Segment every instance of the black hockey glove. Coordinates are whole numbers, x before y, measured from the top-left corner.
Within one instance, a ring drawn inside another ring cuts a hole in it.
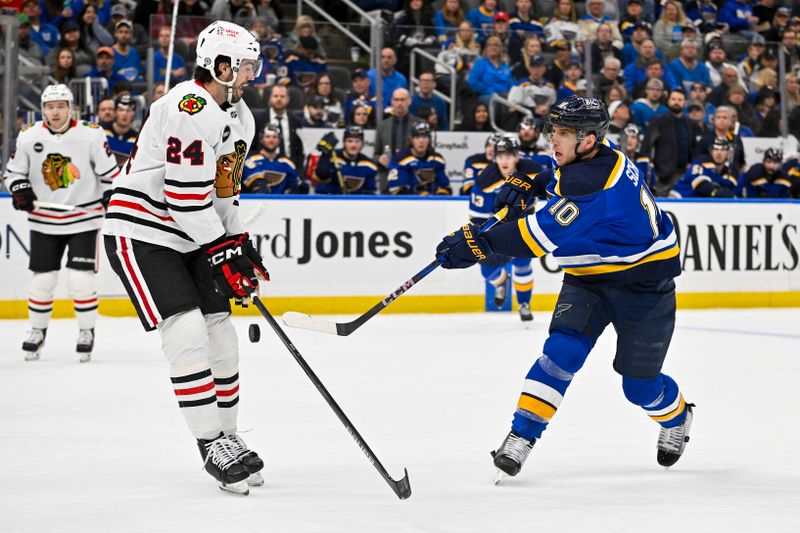
[[[270,281],[270,277],[268,271],[263,263],[263,259],[254,245],[249,235],[246,231],[242,236],[244,239],[244,249],[246,257],[250,260],[257,276],[266,281]]]
[[[33,190],[32,185],[29,180],[20,180],[11,185],[10,189],[9,189],[12,195],[12,204],[14,209],[29,212],[33,211],[35,207],[33,202],[36,200],[36,196]]]
[[[505,178],[505,185],[500,188],[495,198],[493,206],[495,213],[504,207],[510,208],[505,219],[510,220],[518,219],[531,206],[536,194],[534,186],[533,178],[521,172],[517,172]]]
[[[332,132],[330,132],[321,138],[317,145],[317,150],[322,154],[330,157],[338,142],[336,135]]]
[[[203,247],[212,270],[214,282],[218,291],[228,298],[244,298],[249,296],[257,289],[258,283],[255,273],[253,261],[249,257],[246,249],[249,243],[249,237],[245,234],[235,236],[223,236],[208,244]]]
[[[480,236],[480,226],[469,223],[443,238],[442,242],[437,246],[436,254],[441,260],[442,267],[446,269],[457,269],[470,267],[478,262],[487,262],[499,264],[507,262],[510,258],[495,254],[486,239]]]
[[[711,196],[717,198],[731,198],[735,197],[735,192],[727,187],[717,187],[713,192],[712,190]]]

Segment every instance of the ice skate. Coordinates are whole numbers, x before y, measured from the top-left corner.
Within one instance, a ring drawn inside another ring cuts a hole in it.
[[[517,435],[513,430],[507,436],[498,450],[492,453],[494,460],[494,464],[497,469],[494,481],[495,485],[499,484],[503,479],[510,476],[512,477],[518,474],[535,443],[536,439],[530,441]]]
[[[25,355],[25,361],[34,361],[39,360],[41,351],[45,341],[47,328],[42,329],[40,328],[33,328],[27,332],[27,337],[23,343],[22,348]]]
[[[528,322],[533,320],[533,316],[530,307],[529,303],[520,303],[518,311],[522,322]]]
[[[238,434],[234,433],[227,436],[234,446],[235,452],[239,461],[244,464],[247,468],[250,474],[247,480],[247,484],[252,487],[264,486],[264,479],[261,471],[264,466],[263,460],[259,457],[257,453],[249,449],[243,439]]]
[[[502,308],[505,304],[508,294],[510,286],[510,278],[506,276],[506,280],[501,284],[495,287],[494,298],[494,303],[497,308]]]
[[[77,351],[81,363],[89,362],[91,359],[91,354],[93,350],[94,342],[94,328],[89,329],[80,329],[76,345],[76,353]]]
[[[249,489],[245,480],[249,477],[249,472],[246,466],[238,460],[236,453],[238,447],[225,436],[221,436],[215,439],[209,440],[198,439],[198,445],[204,464],[205,470],[217,480],[221,490],[242,495],[249,495]]]
[[[662,427],[659,432],[657,448],[657,460],[660,465],[668,468],[675,464],[681,457],[689,440],[689,433],[693,417],[693,410],[694,404],[687,404],[687,410],[683,423],[677,426],[670,428],[666,428]]]

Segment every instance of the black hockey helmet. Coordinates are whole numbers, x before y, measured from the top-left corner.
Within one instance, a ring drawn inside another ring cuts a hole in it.
[[[415,124],[411,127],[410,136],[411,138],[416,137],[425,136],[431,139],[432,135],[432,130],[430,125],[426,122],[420,122]]]
[[[606,106],[600,100],[593,98],[573,95],[553,105],[550,109],[548,119],[544,129],[545,134],[552,133],[553,127],[558,126],[575,129],[577,133],[578,142],[582,141],[585,136],[590,133],[595,134],[598,144],[605,138],[609,126],[610,120]]]
[[[538,125],[535,119],[532,117],[525,116],[519,124],[517,128],[517,132],[527,129],[539,129]]]
[[[714,140],[710,149],[730,150],[732,147],[732,143],[727,137],[723,136],[717,136]]]
[[[344,133],[344,140],[351,138],[357,138],[363,141],[364,139],[364,132],[362,127],[357,125],[352,125],[345,128]]]
[[[767,160],[780,163],[783,161],[783,154],[780,148],[769,147],[764,153],[764,161],[768,161]]]
[[[520,147],[519,143],[516,138],[508,136],[504,136],[499,139],[495,145],[494,152],[495,156],[502,154],[509,154],[514,155],[518,154]]]
[[[495,132],[486,137],[485,146],[486,147],[490,145],[496,145],[498,141],[502,138],[501,134]]]

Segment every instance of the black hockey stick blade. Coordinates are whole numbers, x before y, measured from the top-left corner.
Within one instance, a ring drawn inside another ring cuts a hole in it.
[[[355,427],[305,360],[258,296],[252,296],[252,302],[260,312],[306,374],[345,427],[348,432],[382,477],[401,500],[409,498],[411,494],[410,483],[408,477],[407,469],[404,469],[404,477],[398,481],[393,479]]]
[[[281,316],[285,325],[295,328],[310,330],[342,336],[348,336],[374,316],[387,307],[416,284],[440,266],[445,254],[435,259],[394,291],[372,307],[365,313],[350,322],[338,323],[303,313],[288,311]],[[504,219],[509,209],[505,207],[499,211],[481,227],[481,231],[485,231]]]

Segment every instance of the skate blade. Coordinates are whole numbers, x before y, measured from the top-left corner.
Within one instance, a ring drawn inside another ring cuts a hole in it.
[[[221,491],[223,491],[245,496],[249,495],[249,489],[247,484],[244,480],[239,482],[230,484],[226,484],[220,481],[218,485]]]
[[[27,361],[36,361],[40,359],[40,351],[36,351],[38,352],[24,352],[25,354],[24,360]]]
[[[263,476],[260,472],[255,472],[250,474],[246,481],[247,485],[251,487],[259,487],[263,486],[265,482]]]
[[[79,362],[82,363],[90,362],[91,360],[91,353],[79,353]]]
[[[503,481],[509,477],[506,473],[499,469],[496,469],[496,470],[493,482],[495,486],[497,486]]]

